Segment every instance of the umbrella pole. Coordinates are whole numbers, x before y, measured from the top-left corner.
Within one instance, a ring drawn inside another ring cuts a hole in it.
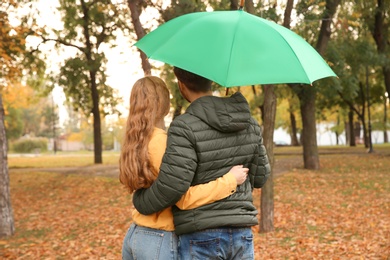
[[[225,96],[228,96],[229,92],[229,88],[226,88]]]
[[[239,10],[243,10],[244,6],[245,0],[241,0],[240,3]]]

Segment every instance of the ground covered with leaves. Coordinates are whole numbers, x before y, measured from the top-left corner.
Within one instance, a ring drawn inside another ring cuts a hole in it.
[[[263,234],[258,232],[258,227],[254,227],[256,259],[389,259],[390,251],[390,154],[332,154],[321,157],[321,171],[311,171],[295,168],[277,176],[274,181],[275,197],[275,232]],[[23,171],[10,171],[12,204],[14,211],[16,231],[15,235],[9,238],[0,240],[0,258],[11,259],[120,259],[122,240],[131,222],[131,212],[133,208],[130,197],[118,182],[117,178],[91,175],[44,172],[31,169]],[[255,204],[259,206],[260,191],[254,191]],[[277,159],[276,164],[284,160]]]

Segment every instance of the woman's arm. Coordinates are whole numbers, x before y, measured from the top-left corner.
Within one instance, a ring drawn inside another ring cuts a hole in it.
[[[177,207],[183,210],[193,209],[225,198],[229,196],[235,192],[237,185],[241,185],[245,181],[247,176],[248,168],[243,168],[242,164],[233,167],[228,173],[221,177],[207,183],[194,186],[191,186],[189,189],[176,204]]]
[[[187,209],[211,203],[224,198],[232,194],[232,190],[235,190],[237,185],[243,182],[246,178],[247,169],[245,168],[234,170],[226,176],[222,176],[220,180],[191,187],[190,184],[197,166],[196,163],[196,153],[189,148],[184,156],[177,152],[181,150],[175,148],[191,147],[190,141],[185,138],[186,134],[185,132],[186,125],[182,125],[182,130],[176,138],[171,138],[171,142],[168,146],[167,152],[164,154],[166,146],[166,135],[163,130],[154,136],[150,142],[148,147],[152,165],[158,171],[164,155],[165,162],[161,167],[166,170],[161,172],[151,187],[137,190],[133,195],[133,205],[140,213],[146,215],[163,210],[163,209],[176,204],[184,195],[184,200],[180,206]],[[182,166],[176,163],[179,157],[185,161]],[[233,181],[231,174],[235,176],[236,182]],[[179,145],[177,139],[181,142]],[[180,136],[184,133],[184,137]],[[186,193],[190,190],[189,194]]]

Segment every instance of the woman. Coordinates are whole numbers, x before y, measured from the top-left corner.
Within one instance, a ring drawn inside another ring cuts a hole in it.
[[[149,187],[157,177],[166,146],[166,137],[164,118],[169,113],[170,101],[169,92],[164,82],[159,77],[148,76],[138,80],[133,86],[130,98],[130,109],[126,127],[126,131],[120,159],[120,180],[131,194],[138,189]],[[177,238],[174,232],[173,216],[170,207],[160,212],[150,215],[142,215],[134,209],[133,214],[133,223],[129,229],[123,242],[122,259],[177,259]],[[237,186],[244,182],[249,169],[239,166],[235,166],[228,173],[214,181],[204,184],[191,187],[176,205],[182,209],[191,209],[225,198],[235,192]]]

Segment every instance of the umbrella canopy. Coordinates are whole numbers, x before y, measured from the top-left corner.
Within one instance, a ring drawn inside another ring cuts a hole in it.
[[[256,84],[301,83],[311,84],[315,80],[336,75],[315,49],[300,36],[288,29],[275,23],[247,13],[241,10],[231,11],[197,12],[178,17],[162,25],[138,41],[135,45],[144,52],[151,59],[155,59],[200,75],[226,87],[251,85]]]

